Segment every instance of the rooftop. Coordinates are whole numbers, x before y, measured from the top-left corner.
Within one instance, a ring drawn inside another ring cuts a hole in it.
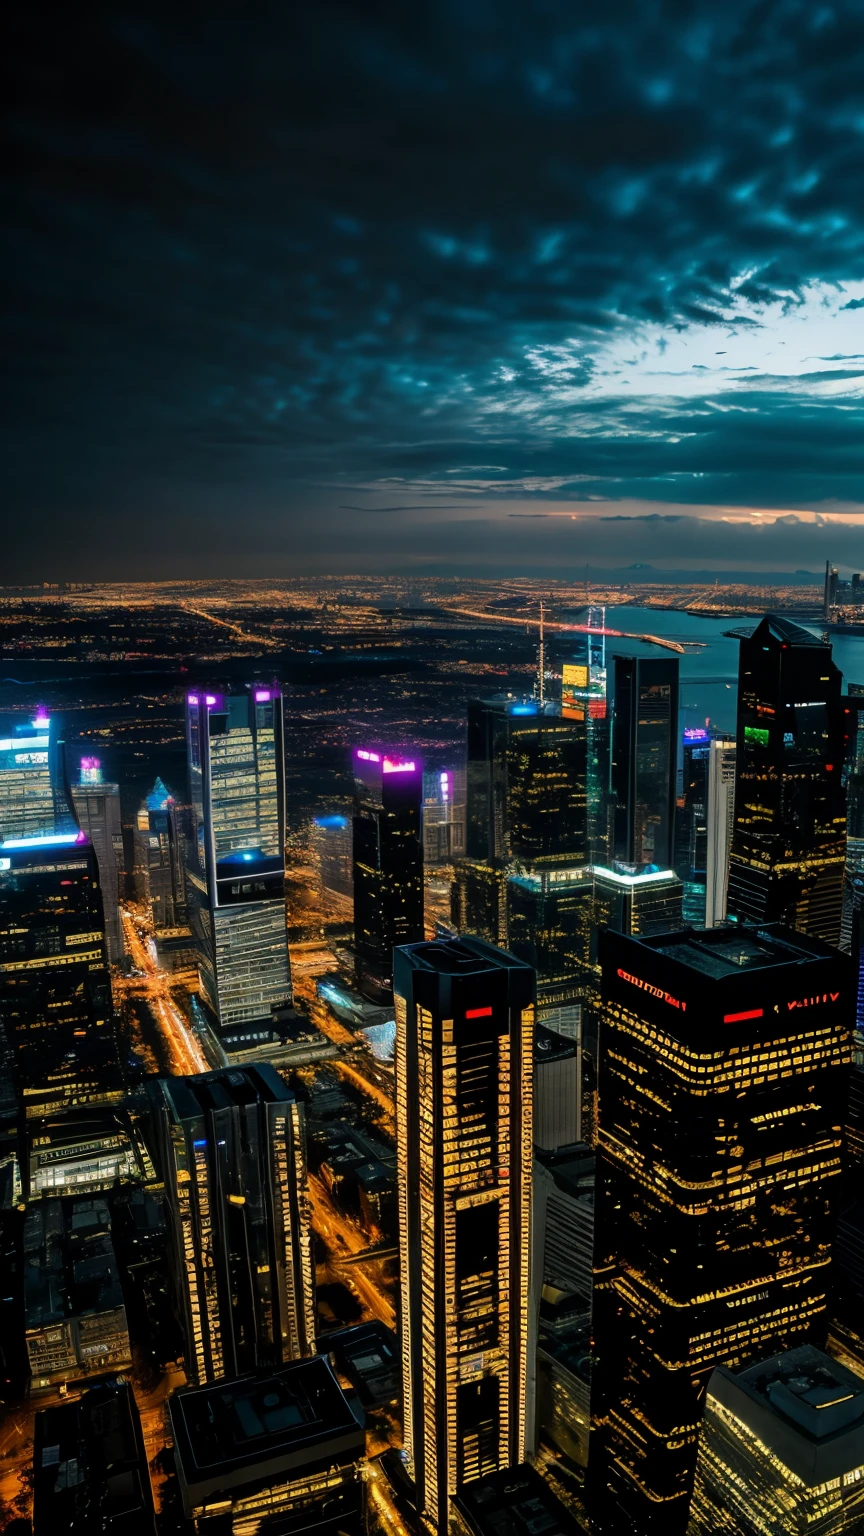
[[[410,957],[413,967],[452,976],[459,976],[485,972],[492,970],[529,969],[525,964],[508,952],[499,949],[481,939],[464,936],[454,940],[440,941],[426,941],[400,947],[399,953]]]
[[[712,1377],[708,1393],[755,1433],[763,1446],[811,1488],[860,1466],[864,1460],[864,1378],[809,1344],[770,1358],[737,1373],[719,1367]]]
[[[217,1469],[236,1471],[296,1456],[300,1463],[324,1454],[330,1441],[348,1436],[362,1451],[364,1434],[325,1356],[320,1355],[289,1364],[271,1372],[179,1391],[170,1400],[171,1421],[186,1483],[209,1477]]]
[[[789,619],[776,614],[767,614],[753,632],[751,639],[761,639],[769,635],[787,645],[814,647],[825,649],[829,648],[825,642]]]
[[[454,1500],[455,1506],[470,1530],[478,1536],[577,1536],[580,1528],[533,1466],[522,1465],[510,1470],[496,1472],[465,1486]]]
[[[746,972],[759,971],[775,966],[806,962],[823,957],[827,950],[818,943],[799,934],[768,928],[745,928],[737,931],[728,927],[710,930],[691,929],[645,941],[656,951],[714,979],[721,979]]]
[[[538,1023],[535,1030],[534,1049],[534,1059],[535,1067],[575,1057],[577,1053],[576,1042],[561,1035]]]
[[[79,1199],[65,1204],[60,1198],[45,1198],[30,1207],[25,1220],[23,1245],[24,1257],[25,1322],[28,1330],[36,1330],[70,1317],[107,1312],[122,1307],[123,1297],[110,1232],[110,1214],[106,1201],[97,1198]]]

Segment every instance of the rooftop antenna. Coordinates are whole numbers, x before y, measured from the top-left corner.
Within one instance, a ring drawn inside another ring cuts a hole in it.
[[[545,611],[544,604],[541,600],[540,608],[539,651],[538,661],[539,677],[539,700],[542,706],[545,699],[545,650],[544,623]]]

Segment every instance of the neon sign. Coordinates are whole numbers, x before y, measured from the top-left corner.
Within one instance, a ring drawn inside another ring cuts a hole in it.
[[[763,1017],[765,1011],[761,1008],[739,1012],[724,1015],[723,1020],[724,1023],[736,1023]]]
[[[479,1008],[466,1010],[465,1015],[465,1019],[474,1019],[484,1017],[491,1017],[493,1011],[491,1006],[487,1006]]]
[[[663,988],[657,987],[618,968],[617,973],[618,977],[624,980],[647,993],[651,996],[663,1001],[681,1011],[686,1011],[687,1002],[676,999]]]
[[[411,772],[415,771],[416,765],[414,761],[396,760],[385,757],[383,763],[383,773]]]
[[[360,760],[378,763],[381,761],[379,754],[363,749],[356,749],[356,755]]]
[[[836,1002],[840,996],[840,992],[827,992],[823,994],[797,1000],[787,1001],[787,1010],[790,1011],[797,1008],[803,1008]]]

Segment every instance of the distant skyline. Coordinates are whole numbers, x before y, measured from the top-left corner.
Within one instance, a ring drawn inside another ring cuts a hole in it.
[[[864,568],[864,121],[860,93],[864,11],[797,0],[609,2],[599,12],[553,0],[534,6],[455,0],[362,8],[325,0],[305,10],[252,2],[230,18],[183,17],[173,6],[132,4],[79,13],[13,6],[7,87],[2,494],[5,527],[3,581],[371,573],[577,576],[646,562],[660,572],[776,573]]]

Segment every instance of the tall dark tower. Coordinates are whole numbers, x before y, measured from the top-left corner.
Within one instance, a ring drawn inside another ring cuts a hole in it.
[[[836,945],[840,940],[846,836],[846,803],[842,778],[847,720],[841,695],[841,673],[833,663],[830,646],[784,618],[766,616],[749,639],[740,642],[735,809],[729,879],[728,913],[741,922],[780,922]]]
[[[315,1352],[314,1276],[308,1211],[303,1111],[272,1065],[260,1065],[150,1083],[148,1088],[166,1196],[175,1279],[187,1345],[187,1374],[199,1383],[240,1375]]]
[[[121,1087],[106,950],[103,904],[95,851],[86,834],[76,828],[63,769],[62,744],[49,717],[40,711],[34,720],[0,741],[0,1059],[8,1068],[29,1117],[38,1117],[72,1105],[111,1099]]]
[[[460,930],[502,943],[508,942],[507,877],[510,872],[529,873],[541,879],[552,871],[588,865],[587,744],[585,712],[567,717],[557,704],[501,698],[468,703],[466,859],[458,866],[454,897],[454,921]]]
[[[406,758],[386,748],[354,748],[353,880],[356,978],[360,991],[375,1001],[388,1001],[392,994],[393,946],[422,941],[424,934],[424,906],[422,816],[423,774],[420,759]]]
[[[713,1367],[739,1365],[823,1337],[841,1159],[841,1134],[851,1056],[854,981],[851,960],[820,941],[779,928],[692,930],[639,939],[607,932],[601,940],[603,1021],[600,1038],[598,1177],[596,1207],[592,1478],[612,1530],[651,1536],[680,1536],[686,1528],[704,1394]]]
[[[640,865],[654,864],[663,869],[673,867],[676,796],[679,674],[677,657],[658,659],[616,655],[612,750],[612,788],[615,799],[615,858],[622,862]]]
[[[532,1082],[534,1031],[534,974],[530,967],[477,938],[397,948],[395,962],[397,1140],[399,1192],[401,1309],[405,1451],[421,1517],[443,1532],[447,1529],[450,1499],[466,1484],[499,1470],[517,1466],[525,1457],[527,1438],[530,1204],[532,1164]]]

